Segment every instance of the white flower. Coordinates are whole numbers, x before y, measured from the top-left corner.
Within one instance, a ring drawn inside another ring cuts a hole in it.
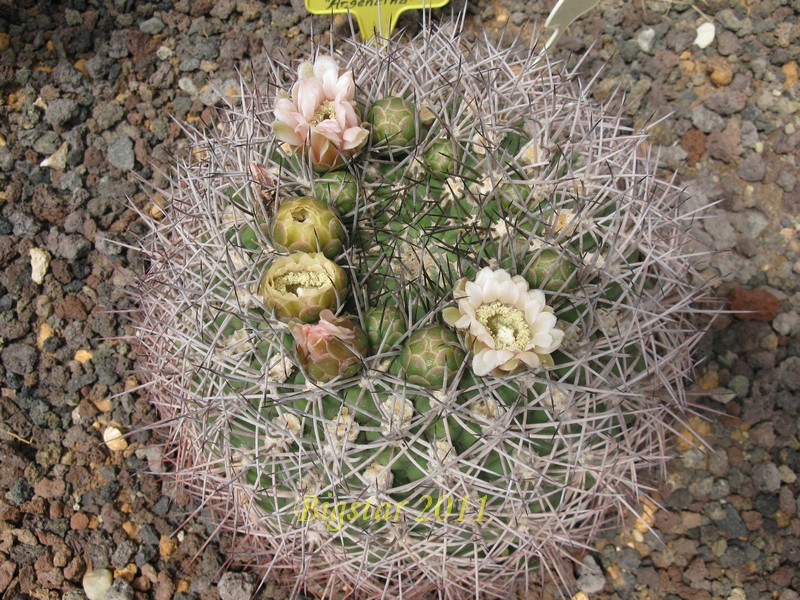
[[[457,308],[451,307],[442,312],[446,322],[457,329],[465,332],[467,341],[473,352],[472,367],[476,375],[499,374],[514,372],[527,366],[537,370],[544,364],[552,364],[551,353],[559,348],[565,333],[556,327],[557,321],[552,308],[546,304],[544,294],[541,290],[531,290],[521,276],[512,276],[504,269],[493,270],[487,267],[479,272],[474,282],[463,279],[456,284],[454,291]]]

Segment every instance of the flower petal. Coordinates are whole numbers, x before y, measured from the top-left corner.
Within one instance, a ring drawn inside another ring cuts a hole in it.
[[[507,361],[513,359],[514,353],[507,350],[501,350],[487,349],[479,352],[474,355],[472,364],[475,375],[480,376],[486,375]]]

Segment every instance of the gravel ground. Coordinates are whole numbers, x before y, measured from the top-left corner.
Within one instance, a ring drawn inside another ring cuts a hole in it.
[[[0,485],[0,598],[84,598],[82,579],[88,569],[110,568],[115,583],[104,598],[248,598],[255,587],[252,575],[220,572],[226,560],[201,526],[193,522],[171,538],[192,507],[188,499],[148,471],[163,470],[162,453],[144,427],[156,417],[136,388],[134,349],[123,339],[132,331],[124,313],[133,306],[124,290],[143,266],[129,246],[144,232],[126,198],[143,210],[152,209],[132,173],[157,183],[184,145],[179,122],[207,120],[219,96],[237,76],[237,66],[263,73],[267,57],[296,56],[310,48],[310,33],[329,29],[328,20],[299,13],[303,1],[207,0],[74,0],[46,3],[33,0],[0,0]],[[800,130],[798,90],[799,0],[601,0],[601,6],[574,26],[560,42],[555,56],[571,62],[592,46],[582,68],[587,78],[597,75],[594,97],[605,101],[618,89],[625,93],[624,111],[635,125],[653,124],[652,144],[659,146],[666,174],[676,169],[691,207],[706,207],[696,237],[717,252],[703,258],[702,271],[733,309],[755,312],[719,319],[699,350],[695,398],[704,415],[689,420],[711,449],[704,452],[681,439],[654,508],[644,521],[625,523],[599,540],[576,574],[588,598],[800,599],[800,484],[800,335],[800,190],[795,173]],[[498,1],[471,2],[468,36],[485,30],[491,39],[521,33],[525,39],[545,17],[552,2]],[[133,433],[124,449],[112,450],[102,440],[109,426]],[[45,250],[52,259],[41,282],[33,281],[31,251]],[[714,22],[716,38],[703,50],[694,44],[698,24]],[[285,597],[278,585],[267,584],[260,597]],[[549,593],[530,589],[519,597],[540,598]],[[344,35],[350,26],[337,19],[333,30]],[[414,12],[400,22],[414,28]]]

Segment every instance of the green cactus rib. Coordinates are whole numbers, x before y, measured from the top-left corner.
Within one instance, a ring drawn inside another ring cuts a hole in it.
[[[380,51],[351,42],[347,60],[371,134],[366,146],[337,171],[317,172],[307,152],[278,145],[268,124],[269,100],[254,92],[227,113],[225,131],[194,133],[197,160],[176,167],[169,214],[153,227],[143,249],[152,265],[140,285],[142,375],[177,447],[178,478],[200,501],[231,517],[222,526],[240,535],[251,563],[264,562],[304,586],[351,590],[356,597],[372,598],[430,591],[444,597],[505,596],[537,568],[568,580],[567,555],[589,543],[609,512],[627,510],[647,494],[646,480],[666,459],[665,441],[685,406],[684,387],[698,333],[692,323],[700,290],[685,243],[690,216],[681,215],[678,189],[657,179],[653,162],[643,152],[644,137],[589,100],[587,88],[519,49],[501,50],[482,43],[465,46],[444,28]],[[442,310],[454,306],[453,287],[462,277],[472,281],[483,267],[505,270],[543,291],[566,336],[548,366],[504,376],[475,376],[468,339],[443,324]],[[349,320],[356,339],[313,341],[319,360],[309,361],[290,332],[317,325],[326,308]],[[295,81],[276,64],[271,89],[289,89]],[[309,273],[328,273],[325,287]]]

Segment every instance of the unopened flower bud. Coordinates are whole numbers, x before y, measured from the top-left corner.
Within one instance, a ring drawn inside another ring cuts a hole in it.
[[[465,354],[461,347],[455,334],[452,330],[439,325],[431,325],[414,331],[409,337],[399,357],[400,368],[404,371],[406,380],[411,383],[435,389],[440,389],[448,385],[459,370],[465,359]]]
[[[456,172],[458,167],[458,149],[452,140],[445,138],[439,138],[432,143],[425,152],[423,156],[423,160],[426,165],[434,176],[444,179]]]
[[[385,352],[391,350],[396,343],[402,338],[406,331],[405,319],[401,311],[391,306],[373,308],[367,311],[364,318],[365,326],[370,345],[373,352]]]
[[[271,228],[272,243],[278,249],[291,252],[321,252],[328,258],[333,259],[341,253],[346,235],[341,221],[324,203],[309,197],[302,197],[286,201],[278,208],[272,221]]]
[[[340,215],[346,215],[354,210],[357,200],[358,186],[356,181],[352,174],[346,171],[332,171],[322,176],[318,177],[314,184],[313,189],[316,199],[328,204],[335,206]]]
[[[523,276],[530,286],[535,289],[542,289],[553,292],[571,290],[577,285],[577,267],[569,259],[558,252],[550,249],[544,249],[525,272]]]
[[[416,109],[411,102],[400,97],[390,96],[376,101],[372,106],[368,116],[369,122],[372,126],[373,143],[382,146],[386,144],[391,150],[408,147],[414,144],[416,139],[417,117]]]

